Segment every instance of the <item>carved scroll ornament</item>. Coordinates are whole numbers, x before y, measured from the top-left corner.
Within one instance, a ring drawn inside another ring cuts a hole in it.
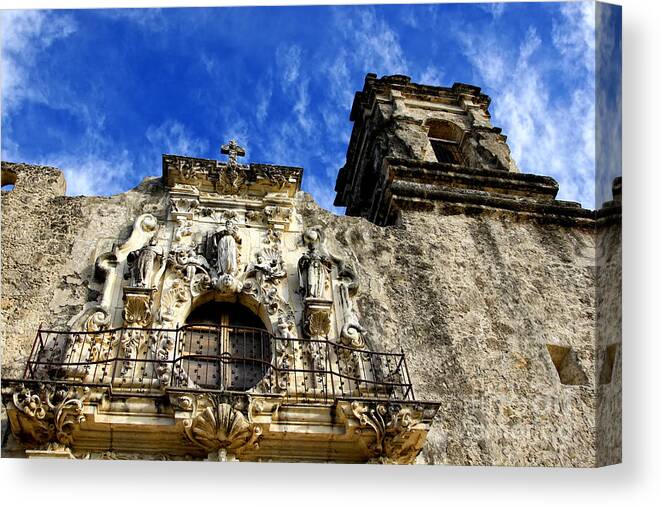
[[[358,419],[360,426],[367,428],[374,432],[375,442],[368,447],[373,458],[383,463],[402,464],[412,464],[424,445],[426,438],[427,428],[418,417],[415,410],[410,407],[396,407],[384,404],[372,404],[355,401],[351,405],[353,415]]]
[[[87,390],[61,389],[50,385],[34,387],[27,387],[20,384],[12,396],[12,402],[17,411],[20,428],[11,427],[18,439],[27,444],[46,446],[52,444],[71,445],[73,441],[73,432],[85,419],[83,412],[83,400]]]

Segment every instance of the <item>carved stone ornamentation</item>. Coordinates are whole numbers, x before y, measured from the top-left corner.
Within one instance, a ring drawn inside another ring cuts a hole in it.
[[[12,423],[12,431],[23,442],[34,445],[48,446],[50,444],[58,444],[62,446],[70,446],[73,442],[73,434],[75,430],[85,419],[83,412],[84,390],[62,389],[49,385],[41,385],[37,388],[20,385],[16,389],[12,397],[13,404],[17,411],[17,428]]]
[[[412,464],[424,445],[428,428],[417,416],[411,407],[399,407],[383,404],[371,404],[363,402],[355,401],[351,405],[353,415],[358,419],[360,426],[371,429],[374,433],[375,439],[369,448],[373,458],[382,463],[403,464]]]
[[[263,212],[266,219],[268,223],[276,222],[287,222],[290,220],[292,213],[292,208],[283,206],[265,206]]]
[[[200,216],[206,218],[210,219],[214,222],[219,223],[229,220],[237,220],[237,212],[234,210],[225,210],[208,207],[203,207],[199,209],[200,213]]]
[[[94,306],[88,313],[88,315],[84,322],[83,329],[88,332],[95,332],[107,329],[110,324],[111,318],[110,312],[107,309],[100,306]]]
[[[146,327],[152,322],[153,318],[152,307],[154,290],[150,288],[125,287],[123,299],[124,303],[123,315],[126,325],[132,327]]]
[[[278,317],[275,332],[276,337],[283,339],[279,340],[275,340],[275,348],[276,356],[275,361],[276,369],[273,373],[274,377],[274,385],[278,387],[281,391],[286,391],[289,386],[290,378],[290,371],[294,364],[296,344],[295,336],[293,331],[295,324],[292,318],[288,319],[284,314]]]
[[[313,228],[305,231],[303,235],[304,244],[308,245],[308,251],[303,254],[298,263],[300,290],[301,294],[306,298],[313,299],[325,299],[325,295],[332,263],[331,258],[323,252],[320,246],[320,235],[319,231]]]
[[[169,168],[177,171],[183,180],[188,181],[195,180],[193,179],[203,177],[209,173],[210,168],[209,166],[214,162],[205,160],[199,160],[187,158],[174,157],[164,157],[164,161],[167,162]]]
[[[357,317],[353,310],[353,306],[350,298],[349,287],[348,283],[340,282],[339,287],[340,304],[344,321],[340,334],[340,339],[343,344],[353,348],[363,348],[365,344],[364,336],[365,330],[358,322]]]
[[[276,248],[267,247],[256,254],[256,262],[247,268],[247,276],[254,275],[259,279],[260,283],[263,281],[274,283],[287,276],[284,264],[280,250]]]
[[[261,166],[255,168],[254,175],[255,179],[261,179],[259,178],[267,179],[276,189],[281,190],[289,180],[289,176],[287,172],[283,167],[273,166]]]
[[[326,337],[330,331],[331,324],[329,311],[325,309],[321,309],[317,311],[313,311],[308,313],[305,320],[305,330],[307,335],[313,338],[322,339]]]
[[[174,238],[175,242],[181,242],[184,238],[192,236],[193,232],[193,222],[189,219],[181,216],[177,218],[178,224],[174,234]]]
[[[191,409],[191,416],[183,422],[185,434],[192,443],[210,453],[217,452],[222,449],[231,454],[240,454],[245,451],[258,448],[262,432],[261,427],[250,422],[242,412],[226,403],[219,402],[214,396],[195,396],[186,398],[182,405]]]
[[[119,345],[119,356],[124,360],[121,364],[120,377],[126,377],[136,366],[136,359],[138,351],[145,337],[141,330],[133,329],[135,330],[127,330],[118,335]]]
[[[150,239],[149,243],[138,250],[128,253],[127,262],[129,269],[127,275],[130,279],[130,286],[135,287],[152,288],[154,283],[154,276],[157,271],[157,266],[162,265],[163,259],[163,251],[157,244],[157,240],[155,236]]]
[[[154,332],[150,338],[150,349],[155,359],[159,361],[156,365],[156,371],[161,387],[166,387],[170,382],[172,371],[172,366],[169,360],[170,360],[175,345],[173,335],[168,333]]]
[[[168,263],[174,270],[180,273],[188,284],[190,290],[193,295],[197,295],[211,286],[212,280],[212,270],[206,258],[202,255],[198,254],[194,246],[183,246],[170,252]]]
[[[177,278],[168,283],[166,282],[161,298],[160,315],[160,319],[165,322],[173,322],[181,306],[188,302],[190,298],[189,291],[183,279]]]
[[[234,195],[240,192],[247,180],[247,168],[238,163],[237,157],[241,156],[245,156],[245,150],[233,140],[221,147],[221,153],[228,155],[228,160],[226,164],[218,164],[216,170],[212,176],[214,180],[215,188],[217,192],[229,195]]]
[[[170,197],[170,206],[171,212],[176,213],[190,214],[198,207],[199,201],[197,197]]]
[[[241,239],[238,233],[236,222],[232,220],[227,220],[224,227],[219,230],[213,237],[213,243],[216,250],[216,269],[219,276],[224,275],[235,275],[238,269],[239,254],[238,247],[241,243]]]

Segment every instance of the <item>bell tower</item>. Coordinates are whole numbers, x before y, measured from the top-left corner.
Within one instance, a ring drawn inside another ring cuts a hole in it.
[[[340,170],[337,180],[335,206],[346,206],[347,215],[363,217],[379,225],[392,225],[401,220],[402,212],[408,210],[428,211],[483,206],[518,210],[523,202],[529,207],[538,208],[538,204],[565,207],[569,204],[554,200],[558,190],[557,182],[548,177],[520,173],[500,128],[491,125],[489,109],[490,99],[475,86],[457,83],[448,88],[412,83],[408,76],[396,75],[379,78],[374,74],[367,74],[362,91],[356,93],[352,107],[350,119],[354,124],[345,164]],[[570,209],[576,209],[577,205],[571,202]]]

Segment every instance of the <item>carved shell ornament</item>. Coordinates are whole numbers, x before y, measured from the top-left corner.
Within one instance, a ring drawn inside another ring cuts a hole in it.
[[[286,276],[286,272],[280,251],[276,248],[268,247],[256,254],[257,262],[254,266],[255,269],[261,272],[267,281],[275,281]]]
[[[138,325],[142,326],[150,323],[152,318],[151,303],[149,298],[141,297],[135,297],[129,296],[126,301],[124,308],[124,318],[127,323],[131,325]]]
[[[210,405],[196,413],[197,407],[193,406],[194,413],[193,417],[184,421],[184,429],[187,436],[194,444],[210,452],[226,449],[231,451],[240,452],[251,447],[258,448],[258,441],[262,434],[262,428],[250,423],[242,413],[226,403],[218,403],[214,399]],[[194,402],[186,406],[198,404]]]

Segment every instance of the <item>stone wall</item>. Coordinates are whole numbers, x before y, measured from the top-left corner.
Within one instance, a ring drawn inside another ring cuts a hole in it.
[[[306,221],[323,223],[337,243],[351,252],[361,277],[360,306],[362,322],[370,331],[372,346],[389,350],[404,349],[418,399],[442,401],[441,408],[418,462],[462,465],[595,466],[595,286],[595,235],[592,229],[543,224],[530,220],[517,220],[516,215],[448,215],[408,212],[401,226],[377,227],[360,218],[338,217],[325,212],[308,200],[304,205]],[[563,379],[576,385],[562,384],[547,345],[570,347]]]
[[[3,180],[15,181],[15,187],[10,191],[2,191],[2,304],[2,371],[5,378],[18,377],[22,374],[39,326],[51,329],[66,329],[70,319],[81,311],[84,305],[100,296],[101,285],[94,280],[94,264],[97,256],[111,248],[113,242],[120,242],[128,236],[135,218],[142,213],[151,212],[158,216],[165,213],[165,193],[159,178],[148,178],[132,191],[109,197],[66,197],[64,175],[56,168],[2,162]]]
[[[506,212],[474,214],[408,211],[399,226],[379,227],[361,218],[338,216],[319,208],[307,194],[299,193],[296,204],[306,227],[323,225],[329,249],[351,260],[359,276],[359,319],[368,332],[368,346],[376,350],[405,352],[417,399],[441,401],[441,407],[418,463],[467,465],[495,465],[594,466],[618,461],[621,455],[619,427],[610,423],[620,412],[621,370],[619,349],[608,358],[608,344],[619,343],[621,337],[611,335],[601,348],[595,347],[596,283],[596,235],[593,227],[544,223]],[[129,192],[109,197],[65,197],[63,176],[56,169],[3,163],[3,170],[16,175],[16,188],[2,194],[2,363],[4,379],[20,376],[39,325],[64,329],[85,304],[99,297],[100,286],[93,278],[96,257],[127,237],[137,215],[149,212],[161,218],[166,208],[164,190],[159,179],[151,178]],[[602,286],[611,287],[619,253],[619,226],[599,235],[599,252],[611,252],[599,272]],[[607,309],[618,305],[618,290],[614,290],[599,307]],[[601,381],[604,362],[613,362],[611,383]],[[617,327],[617,316],[605,326]]]

